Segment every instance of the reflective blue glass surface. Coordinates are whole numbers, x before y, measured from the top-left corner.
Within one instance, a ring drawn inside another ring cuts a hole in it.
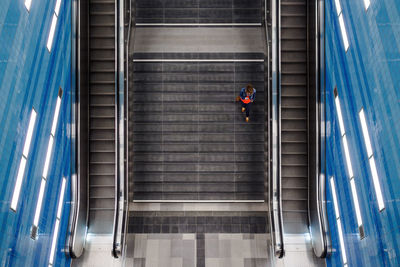
[[[62,0],[54,37],[51,54],[46,47],[48,36],[56,2],[55,0],[32,0],[29,12],[25,6],[23,0],[2,0],[0,6],[0,149],[0,266],[48,266],[50,253],[51,242],[56,220],[57,206],[63,175],[67,180],[67,184],[55,257],[54,266],[69,266],[70,262],[63,251],[65,244],[70,205],[71,134],[71,2]],[[63,90],[60,113],[54,138],[54,143],[39,224],[38,240],[30,239],[31,231],[44,165],[59,88]],[[16,180],[32,107],[37,111],[37,117],[22,184],[20,198],[15,212],[10,209],[10,203]]]
[[[395,0],[372,0],[369,9],[365,9],[364,0],[340,0],[350,47],[345,53],[338,18],[334,1],[325,1],[326,77],[327,179],[333,176],[335,180],[344,235],[344,242],[349,266],[400,266],[400,117],[400,2]],[[365,238],[360,239],[341,136],[334,98],[334,87],[336,87],[340,99],[346,133],[363,223]],[[359,116],[360,108],[364,109],[374,157],[383,194],[385,209],[379,212],[378,205]],[[331,257],[327,259],[327,266],[343,266],[331,191],[327,180],[327,204],[333,251]]]

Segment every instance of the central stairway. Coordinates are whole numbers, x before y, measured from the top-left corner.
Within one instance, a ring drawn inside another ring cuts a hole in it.
[[[134,40],[130,45],[129,59],[128,118],[128,165],[130,204],[128,225],[127,250],[132,253],[134,266],[183,266],[187,267],[224,266],[268,266],[272,259],[269,253],[270,246],[267,195],[267,180],[268,130],[267,95],[265,88],[266,44],[263,24],[263,0],[230,0],[226,1],[204,0],[185,1],[155,0],[136,0]],[[245,122],[245,115],[241,111],[241,103],[235,101],[241,89],[250,83],[256,88],[256,100],[252,105],[249,124]],[[189,202],[213,202],[209,203],[193,203]]]
[[[134,53],[133,58],[133,87],[130,92],[130,140],[134,142],[130,158],[133,164],[130,169],[133,179],[133,196],[135,201],[148,200],[250,200],[264,201],[264,195],[264,82],[264,53]],[[252,83],[257,90],[256,99],[251,110],[250,124],[245,122],[240,103],[235,102],[235,98],[247,83]]]
[[[187,1],[153,1],[137,0],[135,6],[135,16],[136,26],[134,43],[130,52],[129,91],[129,157],[130,199],[137,202],[144,201],[250,201],[262,202],[265,200],[266,184],[264,147],[265,137],[265,96],[265,51],[266,45],[262,27],[263,15],[263,0],[244,1],[240,0],[218,1],[203,0]],[[234,101],[241,89],[249,83],[253,84],[257,91],[256,100],[252,106],[249,124],[245,122],[245,115],[241,113],[241,104]]]

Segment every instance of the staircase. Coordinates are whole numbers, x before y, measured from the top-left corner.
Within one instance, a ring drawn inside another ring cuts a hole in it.
[[[133,178],[133,201],[154,200],[194,200],[198,201],[221,200],[249,200],[264,201],[264,54],[254,54],[202,53],[198,54],[178,53],[163,54],[164,60],[160,60],[160,54],[136,53],[134,57],[133,70],[133,84],[129,106],[131,106],[130,139],[133,143],[131,174]],[[245,115],[241,113],[241,105],[234,101],[241,88],[251,81],[257,90],[256,100],[251,111],[250,124],[244,121]]]
[[[95,234],[108,234],[112,233],[114,211],[115,169],[115,44],[115,23],[114,14],[115,10],[114,1],[106,0],[90,0],[89,4],[90,20],[90,38],[89,42],[90,46],[90,52],[89,56],[90,62],[89,68],[90,76],[90,81],[89,92],[90,96],[89,111],[89,149],[90,153],[89,158],[89,227],[88,232]]]
[[[308,176],[308,104],[307,100],[308,96],[307,69],[307,1],[303,0],[298,1],[282,0],[281,5],[281,94],[281,149],[282,191],[283,213],[284,225],[285,233],[304,233],[308,232],[307,226]]]

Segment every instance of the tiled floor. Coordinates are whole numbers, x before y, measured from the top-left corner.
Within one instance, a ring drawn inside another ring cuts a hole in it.
[[[131,246],[128,245],[127,258],[134,260],[128,260],[126,266],[142,267],[153,266],[178,267],[182,266],[192,267],[196,266],[196,241],[195,234],[135,234],[129,236]],[[128,264],[133,262],[133,265]]]
[[[269,243],[267,234],[129,234],[128,239],[127,258],[125,266],[133,267],[196,267],[249,267],[268,266],[270,262],[269,256]]]
[[[242,266],[247,267],[254,266],[267,266],[269,259],[269,249],[268,234],[205,234],[205,266],[210,267],[227,266]]]
[[[124,266],[124,262],[120,259],[116,259],[112,257],[111,253],[112,249],[112,235],[88,235],[87,238],[83,255],[77,259],[73,259],[71,265],[73,267],[119,267]]]
[[[136,203],[131,207],[125,255],[125,260],[116,260],[111,256],[112,236],[90,236],[86,245],[84,255],[79,260],[74,260],[72,266],[92,267],[107,267],[111,266],[118,267],[215,267],[308,267],[325,266],[325,261],[315,257],[311,246],[309,235],[285,235],[285,259],[277,259],[272,257],[266,207],[264,203],[243,203],[239,205],[227,203],[165,203],[161,204],[151,203]]]
[[[160,212],[131,212],[129,221],[128,232],[131,233],[187,233],[196,233],[200,234],[209,233],[267,233],[267,218],[265,213],[259,212],[242,212],[238,214],[226,213],[227,212],[218,214],[214,213],[204,213],[199,215],[194,212],[196,214],[174,213],[168,212],[167,214]]]
[[[111,255],[112,236],[91,236],[86,245],[84,255],[80,258],[72,261],[72,266],[79,267],[123,267],[197,267],[262,267],[272,266],[279,267],[315,267],[326,266],[325,261],[314,256],[309,239],[302,235],[285,235],[285,256],[282,260],[271,257],[269,238],[269,234],[255,234],[247,233],[243,234],[221,233],[149,234],[127,234],[126,260],[116,260]]]

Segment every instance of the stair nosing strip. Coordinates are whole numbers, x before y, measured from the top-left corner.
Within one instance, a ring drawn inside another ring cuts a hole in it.
[[[263,203],[266,201],[264,200],[135,200],[134,198],[133,202],[136,203]]]
[[[262,59],[133,59],[133,62],[263,62],[266,60]]]

